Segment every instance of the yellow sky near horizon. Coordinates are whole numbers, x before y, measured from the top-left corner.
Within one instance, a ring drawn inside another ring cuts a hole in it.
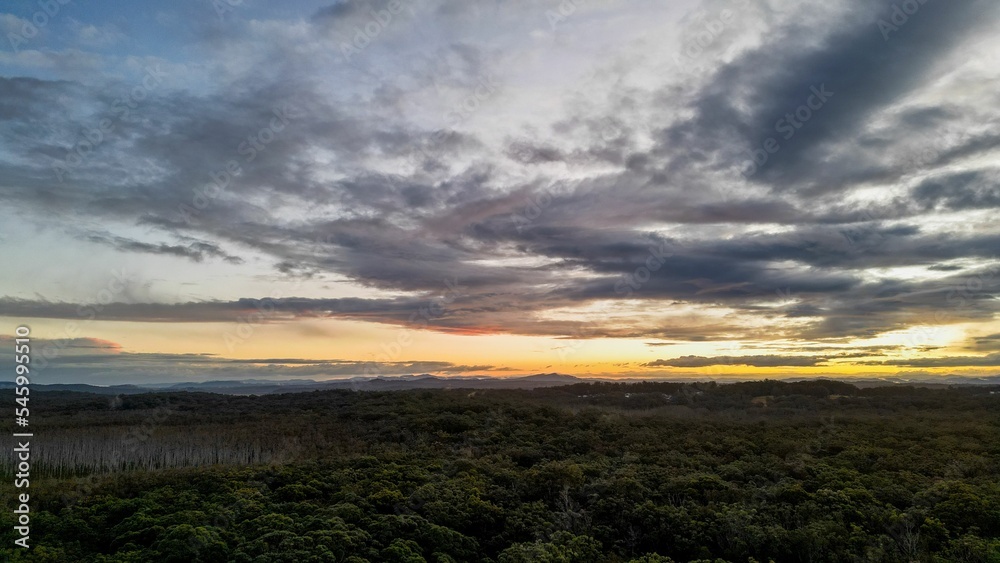
[[[987,376],[996,374],[995,368],[971,366],[923,367],[872,365],[863,362],[969,355],[960,348],[970,331],[982,332],[981,324],[915,328],[889,333],[873,339],[831,343],[757,342],[656,342],[650,339],[616,338],[578,339],[500,334],[462,335],[351,320],[317,319],[253,324],[239,323],[150,323],[47,319],[30,319],[19,322],[4,317],[0,323],[10,335],[18,324],[30,325],[35,341],[89,338],[106,341],[108,349],[61,348],[53,359],[53,366],[78,354],[108,353],[103,363],[110,369],[128,369],[129,363],[155,354],[164,374],[171,373],[170,357],[182,363],[192,355],[208,355],[213,360],[275,360],[273,364],[292,368],[313,362],[335,361],[382,365],[411,363],[421,371],[440,375],[479,374],[507,376],[555,372],[578,376],[640,378],[697,377],[705,378],[822,377],[888,376],[906,374]],[[739,358],[771,358],[825,357],[815,365],[741,365]],[[696,366],[651,366],[656,360],[695,358],[723,358],[717,364]],[[203,378],[197,367],[188,366],[179,376]],[[393,369],[377,374],[398,375],[406,370]],[[324,379],[321,369],[308,375],[313,379]],[[156,363],[144,363],[145,368],[155,370]],[[250,369],[267,366],[241,363]],[[435,370],[434,363],[451,364]],[[340,371],[327,377],[344,377]],[[354,375],[367,375],[358,368]],[[121,347],[112,350],[109,342]]]

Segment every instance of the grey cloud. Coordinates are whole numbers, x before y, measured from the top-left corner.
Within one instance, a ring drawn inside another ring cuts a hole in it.
[[[1000,352],[1000,334],[994,334],[980,337],[974,337],[972,340],[971,349],[979,351],[995,351]]]
[[[965,356],[955,357],[925,358],[902,360],[893,360],[881,362],[866,362],[866,365],[880,365],[910,367],[931,368],[966,367],[1000,367],[1000,353],[984,356]]]
[[[657,360],[643,365],[647,367],[665,367],[692,368],[722,365],[740,365],[758,367],[810,367],[819,365],[829,361],[826,357],[761,355],[759,356],[721,356],[715,357],[687,356],[664,360]]]
[[[886,107],[903,94],[918,88],[933,66],[954,44],[954,37],[990,20],[997,10],[994,3],[978,1],[960,3],[927,3],[887,42],[878,30],[877,21],[891,17],[891,6],[866,0],[850,2],[851,15],[825,29],[806,28],[795,22],[773,33],[777,40],[750,51],[719,70],[694,103],[695,117],[663,132],[663,143],[671,145],[681,144],[729,158],[733,167],[747,161],[746,151],[760,148],[768,137],[779,139],[781,147],[753,179],[759,182],[769,182],[784,192],[799,184],[812,190],[841,187],[828,179],[841,176],[827,164],[827,150],[834,143],[855,135],[876,110]],[[776,122],[806,103],[812,88],[826,85],[834,96],[786,141],[776,130]],[[775,43],[798,48],[776,49]]]
[[[995,170],[975,170],[940,175],[923,181],[911,191],[912,197],[920,204],[929,209],[939,207],[950,210],[982,209],[1000,207],[1000,174]]]
[[[162,243],[155,244],[138,241],[125,237],[115,236],[99,233],[85,235],[85,240],[99,244],[106,245],[121,251],[153,254],[170,255],[189,259],[196,262],[201,262],[207,257],[219,258],[231,264],[240,264],[244,261],[239,257],[228,254],[217,245],[212,243],[190,239],[185,237],[187,244],[173,245]]]

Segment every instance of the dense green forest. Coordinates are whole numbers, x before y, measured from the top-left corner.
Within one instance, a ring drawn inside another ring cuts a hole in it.
[[[13,474],[10,457],[4,457],[3,553],[12,561],[163,562],[589,562],[1000,562],[1000,395],[995,388],[860,388],[830,381],[793,383],[765,382],[730,384],[585,384],[534,390],[352,392],[337,391],[246,397],[191,393],[162,393],[115,397],[59,392],[33,394],[32,549],[13,548]]]

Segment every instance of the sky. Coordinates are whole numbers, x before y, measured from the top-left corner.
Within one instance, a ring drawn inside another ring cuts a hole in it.
[[[1000,374],[1000,160],[1000,4],[992,0],[561,0],[190,0],[126,3],[10,0],[0,11],[0,359],[11,364],[16,326],[31,327],[36,383],[156,383],[226,379],[317,379],[414,374],[510,376],[545,372],[620,378],[717,378],[990,375]]]

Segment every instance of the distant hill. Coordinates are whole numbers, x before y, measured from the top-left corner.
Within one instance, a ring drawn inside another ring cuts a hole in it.
[[[269,380],[257,379],[235,380],[218,380],[202,382],[186,382],[166,384],[100,386],[85,384],[33,384],[32,387],[42,391],[71,391],[111,395],[147,393],[153,391],[192,391],[236,395],[262,395],[278,393],[306,392],[318,390],[343,389],[362,391],[381,391],[419,389],[528,389],[566,385],[596,380],[554,373],[514,377],[464,376],[443,377],[426,374],[368,378],[362,377],[339,380],[319,381],[307,379],[293,380]],[[12,382],[0,382],[0,389],[9,389],[15,386]]]
[[[250,379],[132,385],[99,386],[86,384],[32,384],[40,391],[70,391],[109,395],[134,394],[162,391],[191,391],[235,395],[263,395],[337,389],[361,391],[387,391],[421,389],[535,389],[596,382],[638,383],[644,381],[675,382],[693,382],[710,380],[691,378],[648,379],[624,379],[588,378],[556,373],[543,373],[516,377],[471,376],[452,376],[446,377],[424,374],[382,377],[358,377],[349,379],[318,381],[309,379],[283,380]],[[786,378],[782,381],[843,381],[858,387],[912,386],[932,388],[959,385],[1000,385],[1000,376],[976,377],[951,375],[937,376],[866,378]],[[732,383],[750,380],[741,378],[714,378],[718,383]],[[9,382],[0,382],[0,389],[11,389],[15,384]]]
[[[157,389],[151,386],[149,387],[133,385],[100,386],[85,384],[32,384],[30,388],[47,391],[67,391],[111,395],[148,393]],[[14,382],[0,382],[0,389],[11,389],[15,387]]]

